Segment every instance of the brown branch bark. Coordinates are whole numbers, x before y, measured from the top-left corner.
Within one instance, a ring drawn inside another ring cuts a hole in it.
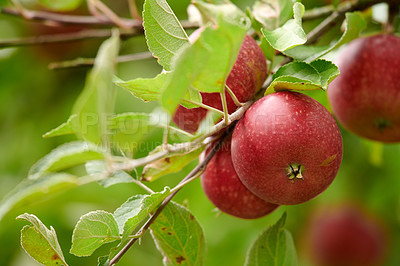
[[[57,34],[34,36],[30,37],[16,38],[5,40],[0,41],[0,48],[13,47],[20,46],[43,45],[41,44],[60,43],[78,41],[88,39],[109,38],[112,34],[112,29],[89,29],[75,32]],[[125,38],[135,36],[141,34],[143,30],[139,30],[133,29],[125,30],[121,29],[120,34],[121,38]]]
[[[71,24],[93,26],[115,26],[115,24],[110,20],[106,18],[100,19],[98,17],[90,16],[73,15],[63,14],[41,11],[29,11],[31,15],[29,19],[34,21],[43,22],[49,21],[56,22],[60,24]],[[131,19],[122,18],[121,20],[132,28],[142,29],[142,21]],[[4,7],[6,8],[0,9],[0,13],[2,13],[19,17],[23,17],[23,14],[18,10],[14,8]]]

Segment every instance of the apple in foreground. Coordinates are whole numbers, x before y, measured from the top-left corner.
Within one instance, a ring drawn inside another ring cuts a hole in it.
[[[381,224],[355,206],[337,206],[334,208],[326,208],[316,213],[312,218],[307,231],[306,241],[311,254],[312,259],[319,265],[324,266],[374,266],[381,265],[385,255],[387,246],[385,234]]]
[[[208,164],[205,171],[201,177],[201,182],[204,192],[212,203],[219,209],[224,212],[233,216],[245,219],[254,219],[259,218],[268,214],[275,210],[279,206],[264,201],[253,194],[241,183],[233,167],[231,156],[231,140],[230,138],[225,141],[220,150],[216,153]]]
[[[341,73],[329,86],[328,93],[328,97],[334,113],[339,122],[350,131],[362,137],[383,142],[400,142],[400,114],[399,110],[400,102],[400,38],[392,35],[376,35],[371,37],[356,39],[346,46],[337,59],[337,64]]]
[[[240,179],[249,190],[265,201],[281,205],[292,205],[305,202],[313,198],[325,190],[333,181],[341,164],[342,154],[342,138],[335,120],[325,107],[315,100],[303,94],[289,91],[281,91],[266,96],[260,99],[249,108],[242,119],[238,123],[233,133],[231,150],[233,164]]]
[[[252,98],[261,87],[267,76],[267,66],[265,56],[255,40],[246,35],[242,44],[237,58],[227,79],[226,84],[233,92],[240,102],[244,102]],[[188,132],[192,133],[196,132],[201,122],[206,116],[207,110],[203,108],[196,108],[188,109],[180,105],[175,113],[173,117],[173,122],[180,128]],[[220,93],[201,93],[203,104],[213,107],[223,111]],[[226,91],[226,96],[228,113],[232,113],[238,108],[230,96]],[[199,29],[192,34],[190,39],[193,41],[199,34]]]

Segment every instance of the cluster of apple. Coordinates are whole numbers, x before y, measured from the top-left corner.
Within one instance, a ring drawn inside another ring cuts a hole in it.
[[[273,211],[280,205],[292,205],[302,203],[318,195],[328,187],[335,177],[340,166],[342,157],[342,138],[335,120],[325,107],[313,99],[303,94],[289,91],[280,91],[261,98],[251,106],[239,121],[231,136],[226,140],[222,147],[211,160],[201,178],[204,192],[217,208],[224,212],[237,217],[248,219],[259,218]],[[246,36],[242,44],[236,61],[225,83],[242,103],[249,100],[261,87],[267,76],[266,58],[257,43],[250,36]],[[180,105],[172,120],[181,128],[190,132],[195,132],[208,112],[202,108],[187,109]],[[221,97],[219,93],[202,93],[203,103],[218,109],[222,110]],[[227,92],[228,113],[234,112],[238,108]]]

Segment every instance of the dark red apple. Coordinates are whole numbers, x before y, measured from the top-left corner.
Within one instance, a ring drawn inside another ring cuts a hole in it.
[[[252,98],[261,87],[267,76],[267,68],[265,56],[255,40],[246,35],[242,44],[237,58],[227,79],[226,84],[234,93],[240,102],[244,102]],[[188,109],[182,106],[179,106],[173,117],[173,121],[178,127],[191,133],[196,132],[201,122],[206,117],[207,109],[199,108]],[[203,104],[222,110],[221,97],[219,93],[201,93]],[[229,113],[232,113],[238,108],[230,96],[226,91],[227,104]],[[192,35],[198,36],[200,31],[195,31]]]
[[[240,181],[234,169],[231,158],[231,139],[228,139],[214,156],[208,164],[206,169],[201,178],[201,184],[206,195],[215,206],[222,211],[233,216],[246,219],[255,219],[266,215],[276,209],[278,205],[268,203],[252,194]]]
[[[347,45],[337,58],[337,64],[341,73],[329,86],[328,93],[328,97],[334,113],[340,123],[350,131],[362,137],[383,142],[396,142],[400,141],[400,114],[399,110],[400,102],[400,38],[392,35],[376,35],[371,37],[357,39]]]
[[[246,187],[256,195],[266,201],[281,205],[290,205],[302,203],[311,199],[325,190],[331,183],[335,177],[341,164],[342,154],[342,138],[335,120],[325,107],[310,97],[300,93],[287,91],[282,91],[271,94],[260,99],[249,108],[242,119],[238,123],[234,131],[232,139],[232,161],[238,176]]]
[[[325,208],[312,217],[306,237],[307,245],[310,250],[311,256],[319,266],[375,266],[382,265],[383,259],[385,255],[387,246],[385,233],[380,223],[362,211],[358,207],[350,206],[343,206],[332,208]]]

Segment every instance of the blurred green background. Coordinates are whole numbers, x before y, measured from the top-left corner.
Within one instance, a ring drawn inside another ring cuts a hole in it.
[[[346,202],[356,202],[362,205],[385,224],[390,238],[390,249],[386,265],[398,265],[400,258],[400,175],[399,167],[400,155],[400,145],[384,145],[363,140],[342,129],[344,145],[344,154],[342,166],[333,184],[322,194],[309,202],[295,206],[283,207],[266,217],[253,221],[242,220],[218,213],[204,195],[198,180],[188,185],[176,196],[175,201],[187,205],[203,226],[207,242],[207,252],[206,265],[243,265],[247,250],[254,239],[265,229],[272,224],[286,211],[287,215],[287,228],[293,233],[301,265],[310,265],[302,242],[309,215],[318,207]],[[5,49],[0,50],[0,199],[25,178],[31,165],[60,144],[73,140],[72,136],[43,139],[42,134],[64,122],[69,117],[72,106],[82,89],[88,68],[81,68],[52,71],[47,68],[50,62],[80,57],[94,57],[101,40],[88,40],[74,43]],[[112,212],[130,196],[144,192],[134,184],[119,184],[106,189],[97,184],[91,184],[54,195],[39,202],[13,210],[0,222],[0,265],[38,265],[20,247],[19,232],[25,223],[14,219],[24,212],[35,214],[48,226],[54,226],[67,261],[72,265],[96,265],[97,257],[108,253],[109,244],[98,250],[90,258],[78,258],[68,253],[73,229],[80,216],[90,211],[99,209]],[[118,265],[162,265],[162,258],[148,233],[142,241],[128,252]],[[0,39],[37,35],[39,24],[25,22],[22,19],[0,14]],[[118,75],[123,79],[132,79],[138,77],[153,77],[162,70],[153,58],[141,61],[119,64]],[[116,113],[129,111],[149,112],[158,104],[144,103],[122,89],[118,89]],[[155,190],[176,184],[194,166],[195,161],[177,174],[171,174],[149,185]],[[121,54],[126,54],[147,51],[144,36],[138,36],[122,42]],[[168,1],[179,19],[187,19],[186,9],[190,1]],[[308,93],[328,107],[325,92]],[[340,34],[339,24],[323,41],[328,42]],[[148,137],[148,143],[160,142],[160,133]],[[241,7],[251,6],[254,1],[232,1]],[[305,1],[306,8],[318,5],[322,1]],[[115,3],[124,1],[113,1],[116,10],[126,10],[124,5]],[[304,25],[310,30],[318,21]]]

